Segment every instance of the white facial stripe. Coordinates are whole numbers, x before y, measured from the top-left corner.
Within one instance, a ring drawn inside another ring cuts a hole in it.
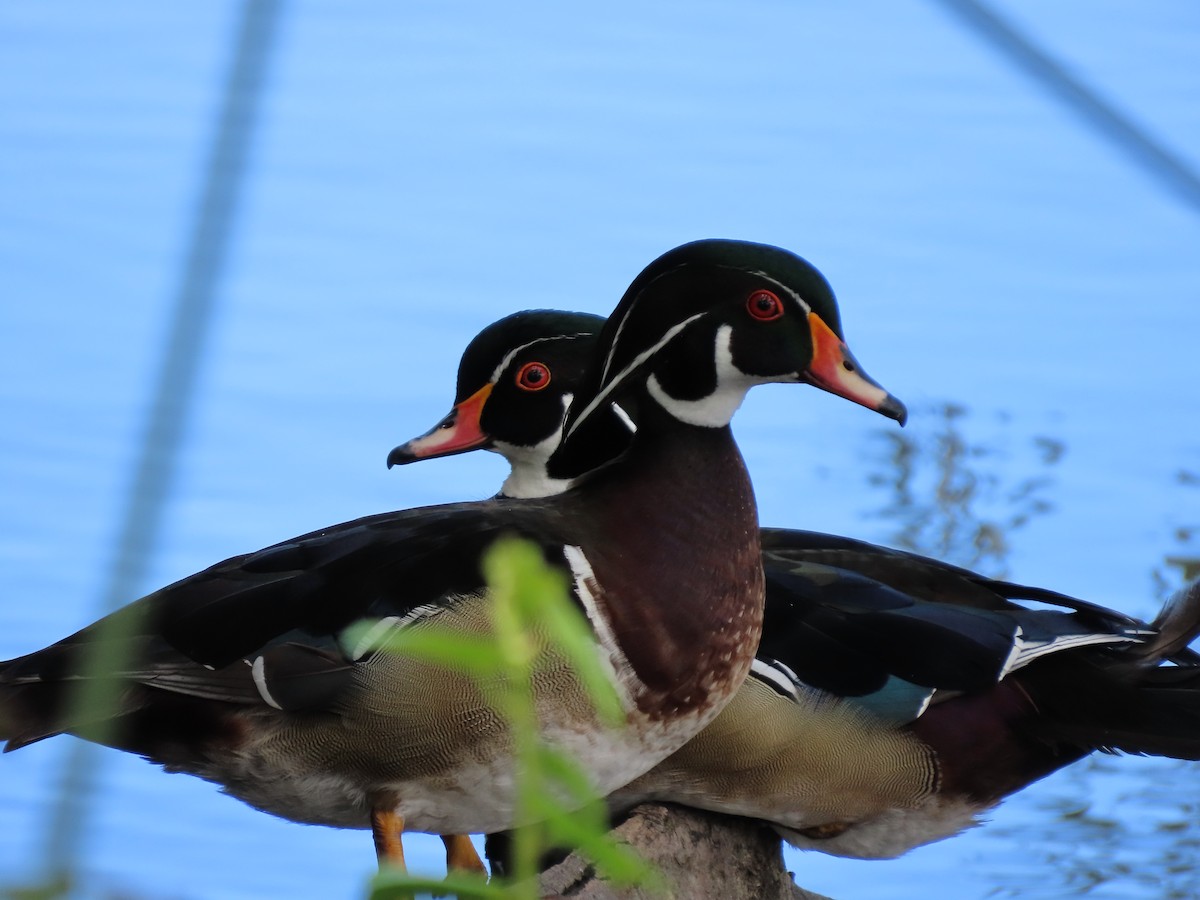
[[[574,431],[582,421],[592,414],[623,381],[634,370],[671,340],[688,325],[702,317],[705,313],[697,313],[669,329],[658,342],[638,355],[612,380],[608,381],[576,419],[568,435]],[[605,365],[605,377],[611,359],[612,349]],[[613,350],[617,346],[614,340]]]
[[[647,351],[641,354],[614,379],[609,380],[609,371],[624,328],[637,304],[644,294],[645,288],[627,311],[618,326],[602,367],[602,384],[608,384],[600,393],[585,409],[576,420],[575,425],[592,413],[597,405],[626,377],[630,370],[641,364],[651,353],[655,352],[684,327],[705,313],[699,313],[667,331],[665,337]],[[761,270],[745,270],[750,274],[755,275],[770,283],[779,293],[794,301],[803,311],[806,316],[812,312],[811,306],[795,291]]]
[[[619,345],[621,336],[626,325],[637,306],[643,299],[652,282],[645,286],[628,308],[619,322],[606,355],[601,375],[601,384],[609,382],[609,373],[616,349]],[[665,276],[676,269],[672,269],[657,276],[654,281]]]
[[[636,425],[626,411],[618,403],[613,403],[612,408],[618,417],[631,433],[636,433],[637,429]]]
[[[623,318],[619,322],[606,354],[601,376],[601,383],[607,382],[610,368],[623,331],[630,317],[630,313],[635,309],[642,295],[638,297],[626,312]]]
[[[506,353],[491,375],[488,383],[495,384],[516,355],[528,348],[542,342],[565,339],[570,340],[592,336],[588,333],[580,332],[581,333],[546,336],[536,338],[512,349]]]
[[[585,612],[603,650],[600,660],[607,670],[611,681],[618,691],[624,707],[628,709],[632,707],[631,698],[637,687],[636,677],[613,633],[611,626],[600,607],[594,591],[599,588],[599,583],[589,562],[579,546],[563,545],[564,557],[572,571],[576,593],[584,607]]]
[[[806,315],[812,312],[810,305],[795,291],[778,281],[764,270],[744,270],[749,274],[757,276],[770,283],[776,288],[778,293],[785,294],[796,302],[804,311]],[[606,357],[602,371],[602,381],[606,381],[615,350],[618,345],[621,334],[631,314],[649,286],[648,284],[627,311],[618,326]]]
[[[790,288],[783,284],[777,281],[767,273],[762,271],[752,271],[750,274],[756,275],[771,283],[777,289],[777,293],[785,294],[799,305],[803,310],[806,316],[813,311],[810,306],[800,295]]]
[[[774,285],[776,294],[786,294],[793,300],[797,302],[804,312],[806,317],[812,311],[812,307],[805,303],[803,296],[802,297],[784,283],[776,281],[765,272],[749,269],[750,275],[756,275],[764,281],[768,281]]]
[[[750,387],[777,379],[766,379],[745,375],[733,362],[731,345],[733,328],[729,325],[721,325],[715,337],[714,356],[716,375],[716,388],[712,393],[696,400],[680,400],[669,395],[655,376],[648,378],[648,391],[654,399],[676,418],[689,424],[705,427],[723,427],[728,424],[743,401]]]

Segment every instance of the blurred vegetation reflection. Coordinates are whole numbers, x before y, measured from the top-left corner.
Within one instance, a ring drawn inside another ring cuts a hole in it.
[[[1181,900],[1200,896],[1200,868],[1196,867],[1200,844],[1200,803],[1196,799],[1197,770],[1193,763],[1159,759],[1125,760],[1098,754],[1064,771],[1051,782],[1051,789],[1040,791],[1025,820],[994,829],[985,867],[996,871],[994,896],[1023,898],[1149,896]],[[1096,784],[1123,785],[1119,791],[1096,791]],[[1024,865],[1013,866],[1013,859],[1025,859]],[[1127,812],[1136,808],[1136,818]]]
[[[1182,583],[1200,577],[1200,469],[1179,468],[1173,481],[1182,501],[1179,507],[1187,511],[1183,516],[1171,516],[1171,533],[1174,543],[1165,555],[1162,564],[1154,569],[1152,574],[1159,594],[1164,595],[1175,589]]]
[[[876,436],[886,449],[871,467],[870,484],[888,489],[890,496],[884,506],[871,515],[891,521],[895,529],[885,540],[891,545],[981,571],[991,577],[1006,577],[1011,534],[1054,508],[1048,496],[1054,481],[1050,472],[1062,459],[1067,448],[1061,439],[1038,434],[1016,449],[1019,466],[1026,474],[1010,484],[1001,474],[1011,453],[970,438],[967,428],[970,413],[964,405],[945,402],[921,413],[920,420],[935,423],[930,431],[878,431]]]
[[[987,849],[972,863],[993,872],[993,897],[1136,896],[1200,898],[1200,805],[1196,764],[1164,759],[1117,759],[1099,753],[1056,775],[1029,796],[1009,802],[1024,805],[1017,823],[989,827]],[[1017,438],[997,437],[990,423],[974,420],[966,406],[946,402],[922,411],[914,420],[934,423],[922,430],[876,432],[877,450],[869,465],[871,486],[887,490],[886,500],[869,515],[892,524],[883,542],[974,569],[994,577],[1007,577],[1012,534],[1054,509],[1055,468],[1067,452],[1063,440],[1042,434]],[[1173,542],[1151,566],[1152,586],[1160,599],[1200,574],[1200,468],[1180,468],[1173,479],[1181,500],[1168,522]],[[999,423],[1007,429],[1011,418],[1003,414]]]

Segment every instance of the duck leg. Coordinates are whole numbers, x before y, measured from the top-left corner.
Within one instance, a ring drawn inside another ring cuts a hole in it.
[[[371,829],[380,868],[388,866],[404,871],[406,867],[402,842],[402,834],[404,827],[404,818],[390,808],[374,807],[371,812]]]
[[[487,876],[487,870],[469,837],[463,834],[440,835],[446,849],[446,862],[448,871],[456,870],[460,871],[477,872]]]

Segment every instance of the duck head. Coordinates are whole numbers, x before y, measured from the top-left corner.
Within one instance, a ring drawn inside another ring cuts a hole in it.
[[[808,382],[904,422],[904,406],[867,376],[844,343],[836,300],[822,274],[798,256],[768,245],[712,239],[682,246],[657,259],[632,284],[610,322],[624,315],[625,328],[609,325],[606,353],[585,373],[606,320],[586,313],[539,310],[516,313],[488,326],[467,346],[460,363],[455,407],[433,430],[390,451],[388,466],[478,449],[491,449],[504,455],[513,467],[501,491],[508,497],[546,496],[567,489],[574,479],[550,477],[547,462],[561,441],[566,411],[588,377],[593,398],[603,390],[621,402],[595,403],[587,416],[588,454],[574,464],[580,472],[621,455],[636,428],[638,401],[633,388],[642,377],[645,389],[687,421],[714,425],[726,422],[750,385],[772,381]]]
[[[633,282],[600,332],[595,355],[583,374],[563,426],[563,438],[547,464],[553,478],[576,478],[612,457],[612,446],[604,446],[604,436],[613,433],[606,422],[598,433],[597,418],[606,418],[609,405],[631,399],[638,427],[646,417],[702,428],[726,428],[750,387],[771,382],[811,384],[904,423],[906,407],[866,374],[845,345],[836,299],[824,277],[801,257],[771,245],[725,240],[702,240],[678,247],[655,260]],[[665,419],[651,410],[666,412]]]
[[[549,496],[567,489],[571,481],[551,479],[546,472],[546,462],[560,442],[565,414],[595,346],[604,318],[590,314],[547,310],[529,310],[510,315],[486,327],[466,346],[459,365],[456,396],[451,411],[428,432],[394,448],[387,457],[388,467],[480,449],[498,451],[513,467],[500,492],[505,497]],[[630,434],[623,412],[609,409],[614,437]]]
[[[393,449],[388,455],[388,467],[485,448],[504,455],[512,467],[500,494],[511,498],[548,496],[568,489],[571,481],[551,479],[546,471],[547,460],[560,443],[565,414],[595,346],[604,318],[584,313],[537,310],[518,312],[488,326],[467,345],[460,362],[455,403],[449,414],[428,432]],[[632,421],[622,408],[611,408],[612,443],[632,435]]]

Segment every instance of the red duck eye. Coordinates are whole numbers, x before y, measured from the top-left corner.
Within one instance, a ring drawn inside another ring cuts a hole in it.
[[[760,321],[773,321],[784,315],[784,307],[782,301],[772,292],[765,290],[759,290],[751,294],[747,299],[746,306],[748,313],[754,318]]]
[[[551,374],[547,366],[539,362],[530,362],[523,365],[516,374],[516,383],[522,389],[528,391],[539,391],[548,386],[551,380]]]

